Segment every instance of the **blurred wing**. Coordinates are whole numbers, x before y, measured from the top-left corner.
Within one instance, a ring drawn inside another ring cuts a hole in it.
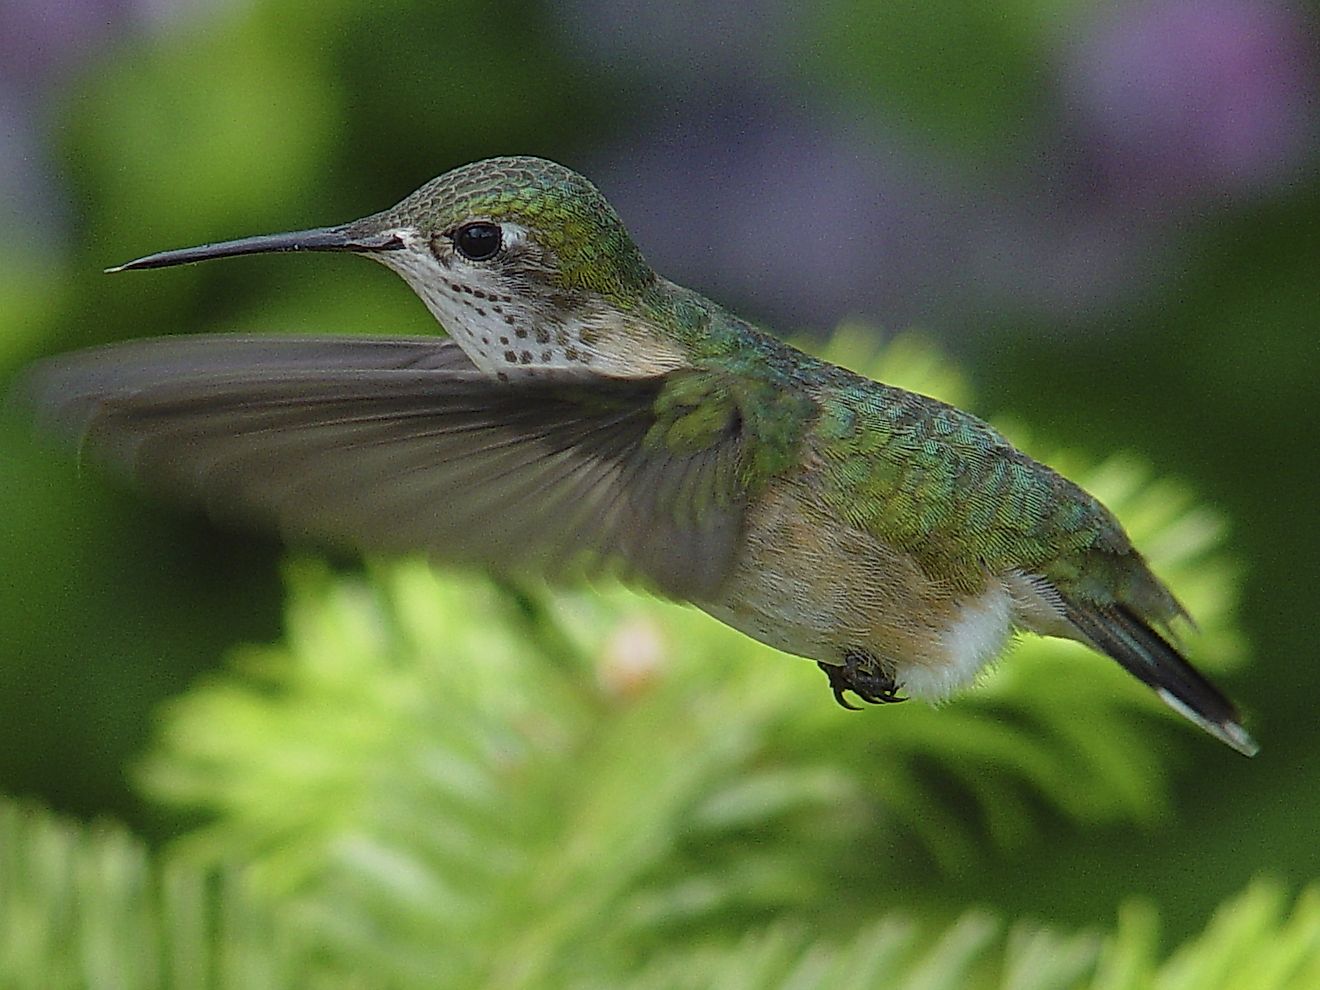
[[[704,597],[726,577],[741,534],[744,497],[737,489],[741,419],[733,413],[701,449],[678,452],[648,440],[665,377],[631,380],[550,377],[503,383],[476,370],[455,344],[432,338],[286,338],[210,336],[170,338],[93,349],[38,364],[20,386],[43,425],[80,438],[87,450],[152,488],[204,504],[216,515],[275,523],[287,534],[383,551],[425,550],[437,558],[554,576],[616,567],[676,597]]]

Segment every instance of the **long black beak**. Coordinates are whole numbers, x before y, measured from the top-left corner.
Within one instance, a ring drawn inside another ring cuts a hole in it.
[[[130,270],[161,268],[213,259],[261,253],[309,251],[333,251],[365,253],[402,249],[405,245],[396,232],[363,232],[350,223],[338,226],[259,236],[155,253],[106,269],[108,273]]]

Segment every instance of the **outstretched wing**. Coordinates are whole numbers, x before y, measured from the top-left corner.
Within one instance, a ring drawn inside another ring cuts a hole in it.
[[[19,386],[43,425],[80,438],[86,450],[156,490],[201,503],[218,516],[276,524],[287,534],[382,551],[425,550],[439,559],[554,576],[616,568],[678,598],[702,598],[712,593],[728,573],[741,536],[745,495],[739,486],[743,420],[731,404],[716,410],[697,437],[667,443],[673,403],[656,402],[686,372],[635,380],[553,376],[505,383],[479,372],[453,343],[433,338],[322,338],[209,336],[168,338],[98,348],[39,363]]]

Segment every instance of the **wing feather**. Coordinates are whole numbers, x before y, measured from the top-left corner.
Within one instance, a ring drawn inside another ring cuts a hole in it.
[[[560,577],[576,571],[621,570],[677,597],[709,597],[729,571],[742,532],[744,494],[731,488],[743,443],[738,416],[702,451],[677,453],[644,442],[658,415],[654,406],[667,378],[595,380],[563,375],[503,383],[477,370],[453,343],[431,338],[331,338],[210,336],[171,338],[97,348],[41,363],[24,380],[21,392],[45,426],[80,439],[85,449],[150,488],[205,505],[216,516],[277,524],[286,534],[383,551],[425,550],[439,559]]]

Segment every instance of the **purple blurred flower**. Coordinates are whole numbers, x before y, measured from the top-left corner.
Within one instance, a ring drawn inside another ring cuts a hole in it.
[[[863,314],[897,327],[929,312],[935,298],[956,292],[962,237],[968,222],[968,206],[925,162],[849,134],[817,112],[792,109],[782,94],[734,95],[728,92],[701,105],[685,104],[662,119],[652,116],[632,137],[613,144],[594,162],[582,163],[618,209],[657,269],[680,282],[707,290],[744,311],[771,320],[783,331],[831,326],[841,318]]]
[[[583,165],[605,187],[659,270],[787,329],[828,326],[841,317],[858,314],[894,327],[914,322],[971,326],[981,311],[1038,311],[1059,319],[1141,291],[1160,266],[1154,263],[1172,212],[1216,196],[1250,196],[1287,177],[1314,149],[1315,64],[1308,50],[1312,27],[1278,0],[1143,0],[1070,26],[1083,39],[1065,52],[1060,102],[1073,111],[1062,135],[1043,128],[1037,153],[1023,156],[1021,173],[939,155],[913,141],[896,121],[825,100],[785,69],[808,14],[777,1],[750,19],[745,5],[692,5],[615,5],[599,0],[575,0],[567,9],[568,44],[622,80],[646,80],[635,95],[635,130]]]
[[[1267,187],[1285,176],[1315,149],[1316,63],[1310,47],[1311,28],[1297,12],[1271,0],[1156,0],[1123,9],[1074,50],[1068,76],[1081,139],[1095,147],[1098,168],[1111,193],[1148,203],[1162,199],[1176,201]]]
[[[128,13],[129,0],[5,0],[0,9],[0,76],[8,86],[30,88],[86,52],[107,37],[118,32]]]
[[[755,4],[740,0],[670,0],[666,3],[640,3],[623,0],[571,0],[556,7],[570,45],[601,66],[626,66],[661,80],[669,89],[681,89],[692,83],[706,89],[723,80],[745,81],[751,76],[769,77],[784,75],[784,52],[801,33],[802,9],[787,0],[761,0]]]

